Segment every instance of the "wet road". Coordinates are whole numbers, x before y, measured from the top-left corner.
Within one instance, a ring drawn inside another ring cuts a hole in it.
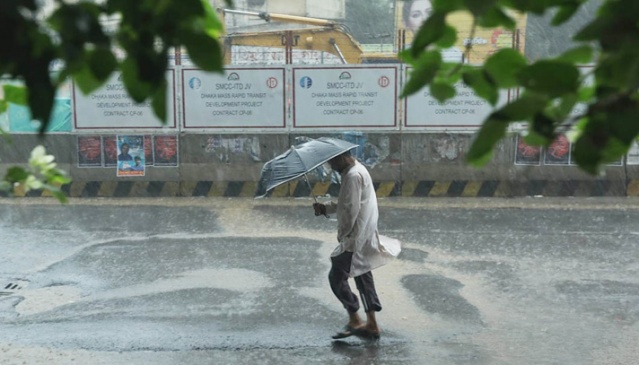
[[[377,317],[384,332],[378,343],[351,338],[335,343],[329,337],[345,323],[345,314],[327,286],[328,256],[335,246],[335,220],[312,216],[311,200],[183,199],[123,200],[112,199],[76,200],[66,207],[45,199],[0,200],[0,364],[508,364],[639,364],[639,227],[639,204],[627,199],[388,199],[380,200],[380,232],[404,241],[400,259],[373,272],[384,309]]]

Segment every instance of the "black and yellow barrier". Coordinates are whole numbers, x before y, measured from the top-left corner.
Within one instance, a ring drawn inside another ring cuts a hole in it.
[[[639,196],[639,180],[620,181],[598,180],[581,181],[573,180],[560,181],[540,180],[516,181],[487,181],[456,180],[452,181],[419,181],[389,182],[383,181],[374,183],[378,197],[486,197],[561,196],[587,197],[608,196]],[[232,181],[228,182],[206,181],[75,181],[70,184],[62,186],[62,190],[70,197],[209,197],[253,197],[256,190],[256,182]],[[269,192],[268,197],[338,196],[339,185],[323,182],[316,182],[309,185],[299,180],[280,186]],[[18,189],[14,195],[20,197],[40,197],[49,196],[48,192],[38,191],[23,192]]]

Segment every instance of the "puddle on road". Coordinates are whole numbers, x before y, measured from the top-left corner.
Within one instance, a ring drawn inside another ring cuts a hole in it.
[[[53,286],[51,287],[41,288],[30,290],[22,290],[19,295],[25,297],[15,308],[20,315],[30,315],[48,311],[60,306],[72,303],[80,299],[81,297],[81,289],[73,286]]]

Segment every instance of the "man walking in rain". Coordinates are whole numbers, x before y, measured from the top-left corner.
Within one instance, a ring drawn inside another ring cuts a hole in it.
[[[337,213],[338,225],[338,245],[331,255],[332,266],[328,276],[332,291],[347,311],[349,319],[344,329],[333,336],[334,340],[354,335],[365,338],[379,339],[381,331],[376,319],[376,312],[381,311],[382,307],[376,291],[371,270],[384,265],[399,254],[401,249],[399,241],[379,235],[377,227],[378,219],[378,210],[376,193],[370,175],[364,167],[348,151],[329,160],[332,169],[341,174],[341,187],[337,203],[323,204],[317,202],[313,205],[316,216]],[[348,281],[350,277],[354,278],[367,319],[364,323],[358,313],[360,306],[357,296],[351,291]]]

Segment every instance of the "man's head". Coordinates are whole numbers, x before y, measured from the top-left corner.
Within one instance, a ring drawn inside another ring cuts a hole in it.
[[[129,150],[129,145],[127,143],[123,143],[121,146],[121,150],[123,154],[127,154]]]
[[[341,173],[346,169],[351,166],[355,164],[356,159],[352,156],[350,151],[348,151],[335,157],[328,161],[330,165],[333,170],[339,172],[337,173]]]
[[[135,156],[134,159],[136,165],[140,165],[141,163],[141,158],[139,156]]]

